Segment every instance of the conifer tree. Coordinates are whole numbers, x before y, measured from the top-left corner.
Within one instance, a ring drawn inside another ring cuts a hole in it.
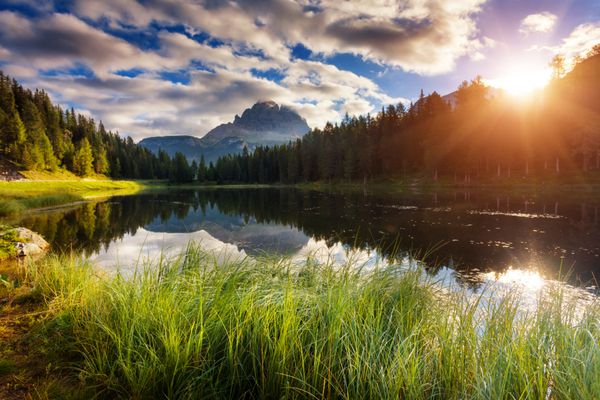
[[[201,182],[205,182],[207,178],[207,168],[204,155],[203,153],[201,156],[197,174],[197,180]]]
[[[107,153],[104,145],[99,143],[97,153],[94,159],[94,169],[97,174],[107,174],[109,171],[109,163],[107,157]]]
[[[87,138],[83,138],[79,144],[78,149],[75,154],[73,164],[73,168],[75,173],[80,176],[88,176],[92,174],[93,170],[93,158],[92,151],[91,147]]]
[[[190,167],[191,171],[191,180],[195,180],[197,179],[198,167],[196,160],[193,160]]]

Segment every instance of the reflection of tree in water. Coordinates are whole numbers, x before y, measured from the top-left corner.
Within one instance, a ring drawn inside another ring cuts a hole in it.
[[[558,219],[500,218],[496,216],[465,212],[475,206],[475,196],[450,194],[395,197],[366,196],[360,193],[338,194],[288,189],[209,189],[203,190],[172,190],[168,192],[154,192],[133,196],[117,197],[105,202],[91,202],[74,209],[35,214],[25,218],[18,223],[43,234],[55,249],[82,251],[87,254],[95,252],[128,234],[134,234],[138,229],[158,220],[164,223],[173,218],[181,220],[193,213],[207,219],[206,210],[213,209],[224,215],[238,217],[247,224],[252,222],[284,225],[297,228],[317,240],[323,240],[330,246],[340,242],[346,246],[364,250],[377,250],[383,257],[404,256],[407,252],[423,254],[426,250],[446,242],[440,250],[428,255],[427,260],[432,264],[444,263],[452,256],[458,269],[474,267],[499,270],[531,258],[531,250],[528,246],[534,229],[546,231],[537,251],[551,255],[554,247],[564,248],[595,247],[598,237],[598,226],[591,215],[585,224],[573,224],[582,214],[580,204],[560,206],[573,218]],[[496,197],[479,196],[477,206],[482,209],[497,210],[499,202]],[[521,211],[518,201],[504,202],[507,211]],[[537,205],[524,203],[527,211],[532,212],[532,208],[546,209],[546,204],[540,201]],[[579,264],[584,266],[597,265],[597,259],[592,258],[593,265],[587,261]],[[456,211],[440,211],[444,206]],[[503,243],[509,240],[511,244],[507,248]],[[481,244],[473,246],[473,240]]]
[[[125,234],[135,234],[138,228],[153,220],[165,206],[158,207],[154,204],[135,197],[123,197],[104,202],[90,202],[72,209],[31,214],[17,223],[42,234],[51,244],[53,249],[60,252],[74,250],[88,255],[108,247],[111,242],[122,239]]]

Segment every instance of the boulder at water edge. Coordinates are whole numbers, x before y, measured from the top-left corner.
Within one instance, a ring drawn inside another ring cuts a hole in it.
[[[50,246],[48,242],[44,238],[38,234],[30,230],[25,228],[20,227],[15,229],[16,234],[20,241],[16,242],[15,245],[17,256],[38,256],[43,254],[48,250]]]

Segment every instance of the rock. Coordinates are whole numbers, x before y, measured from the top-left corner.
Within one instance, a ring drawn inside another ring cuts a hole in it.
[[[17,256],[21,257],[26,256],[38,256],[43,254],[49,250],[50,246],[48,242],[44,238],[38,234],[30,230],[25,228],[20,227],[15,229],[18,238],[23,240],[15,243],[15,247],[17,254]]]

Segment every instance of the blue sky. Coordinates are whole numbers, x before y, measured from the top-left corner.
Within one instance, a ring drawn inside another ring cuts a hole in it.
[[[217,124],[233,120],[234,115],[259,100],[271,99],[296,108],[312,126],[320,127],[328,120],[337,121],[345,114],[375,112],[384,104],[413,101],[421,91],[447,94],[462,82],[480,75],[494,86],[520,75],[522,81],[547,73],[547,62],[557,53],[570,59],[600,42],[600,2],[596,0],[559,1],[551,0],[398,0],[293,0],[232,1],[114,0],[97,1],[81,0],[4,0],[0,5],[0,68],[29,87],[45,88],[56,102],[103,120],[105,126],[138,140],[146,136],[184,134],[201,136]]]

